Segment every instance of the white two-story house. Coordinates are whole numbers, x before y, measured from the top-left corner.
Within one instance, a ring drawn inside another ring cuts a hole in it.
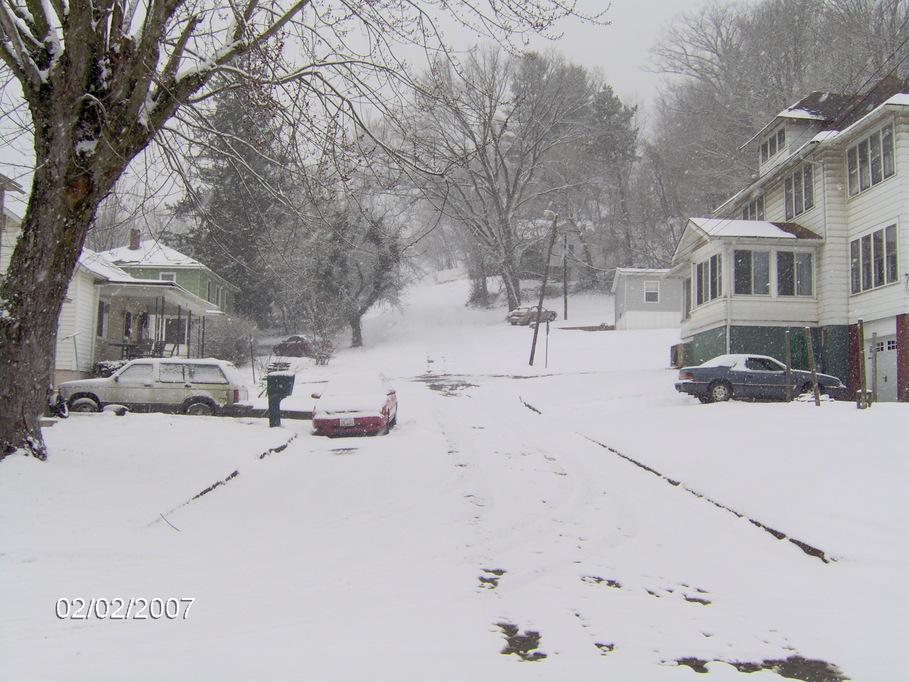
[[[685,364],[696,364],[723,353],[763,353],[783,359],[787,329],[794,366],[806,368],[808,358],[805,328],[809,328],[819,369],[839,376],[854,390],[858,385],[860,364],[864,360],[867,380],[879,400],[909,401],[909,83],[889,77],[859,96],[815,92],[781,113],[751,141],[760,159],[758,178],[706,218],[690,219],[674,253],[673,273],[685,279],[685,307],[682,324]]]

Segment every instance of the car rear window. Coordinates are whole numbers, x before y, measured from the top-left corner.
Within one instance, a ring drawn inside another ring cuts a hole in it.
[[[191,364],[186,366],[187,378],[190,382],[198,383],[219,384],[225,384],[229,382],[219,366],[215,365],[195,365]]]

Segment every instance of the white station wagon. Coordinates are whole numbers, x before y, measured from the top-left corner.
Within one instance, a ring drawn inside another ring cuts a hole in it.
[[[247,400],[248,393],[238,372],[232,363],[215,359],[137,359],[129,362],[109,377],[62,382],[58,390],[72,412],[97,412],[109,404],[123,405],[135,411],[152,411],[179,412],[192,415],[215,415],[230,405]]]

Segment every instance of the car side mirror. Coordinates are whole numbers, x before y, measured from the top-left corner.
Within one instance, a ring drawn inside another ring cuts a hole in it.
[[[317,392],[315,392],[311,394],[311,398],[315,399],[319,399],[321,397],[321,393]]]
[[[119,382],[119,376],[114,376],[113,378],[115,382]]]

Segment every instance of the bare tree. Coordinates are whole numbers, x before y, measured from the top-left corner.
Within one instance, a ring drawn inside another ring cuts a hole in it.
[[[391,49],[395,43],[438,44],[436,27],[424,6],[498,35],[548,29],[560,18],[577,12],[559,0],[459,0],[417,4],[407,0],[245,0],[241,2],[178,0],[33,1],[8,0],[0,5],[0,55],[5,69],[18,80],[32,120],[35,169],[21,233],[0,292],[0,458],[19,451],[44,459],[47,453],[37,421],[52,372],[57,321],[65,293],[97,208],[130,163],[165,127],[180,109],[209,96],[214,75],[238,68],[235,58],[272,39],[293,40],[299,58],[274,78],[304,80],[308,86],[307,101],[356,117],[369,75],[384,75],[389,83],[401,77]]]
[[[501,277],[510,309],[520,305],[519,263],[523,242],[521,219],[534,218],[526,213],[535,204],[540,212],[541,195],[553,189],[540,182],[543,168],[556,149],[574,139],[581,130],[580,120],[591,96],[584,70],[552,54],[515,57],[494,48],[474,50],[458,71],[449,63],[437,64],[423,88],[429,94],[421,102],[420,131],[415,137],[424,157],[444,166],[445,172],[421,186],[435,208],[466,229]]]

